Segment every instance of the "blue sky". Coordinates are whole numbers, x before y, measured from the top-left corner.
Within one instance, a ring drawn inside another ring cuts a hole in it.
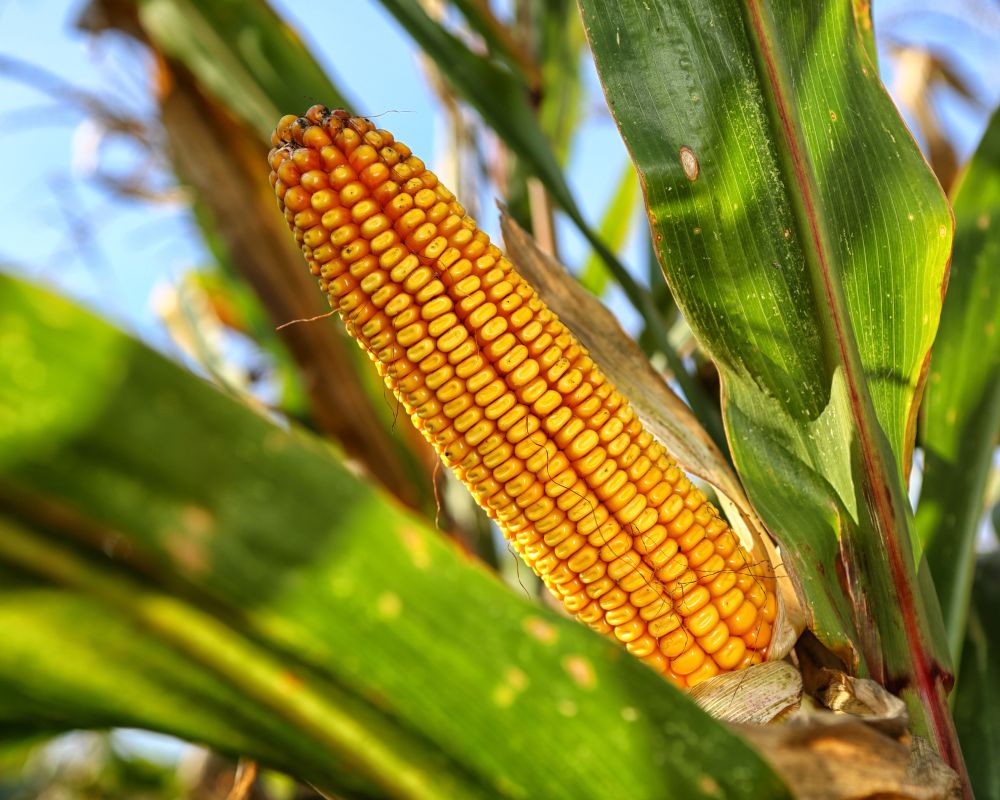
[[[171,349],[149,301],[154,288],[208,262],[198,230],[182,202],[146,203],[116,199],[90,178],[96,132],[80,112],[23,83],[0,75],[0,145],[13,154],[5,192],[0,198],[0,264],[78,297],[162,348]],[[375,0],[336,0],[328,3],[276,0],[275,6],[302,35],[334,78],[364,104],[363,113],[372,114],[393,110],[391,126],[396,134],[432,164],[440,154],[443,128],[411,41]],[[148,63],[141,49],[114,35],[94,39],[75,30],[74,22],[87,3],[75,0],[0,0],[0,56],[44,67],[67,84],[119,103],[143,115],[154,112],[147,85]],[[991,107],[1000,97],[1000,7],[988,0],[971,0],[951,6],[961,11],[941,12],[942,3],[884,0],[875,4],[877,30],[891,30],[899,37],[960,54],[958,64],[984,97],[984,107],[975,108],[951,95],[941,97],[946,126],[964,157],[974,148]],[[588,108],[593,110],[575,144],[569,176],[587,218],[597,221],[625,163],[626,154],[609,116],[596,112],[604,103],[592,66],[588,70]],[[140,166],[135,150],[120,143],[103,145],[99,154],[104,165],[123,170]],[[559,227],[563,259],[579,266],[588,252],[573,228],[563,222]],[[637,224],[624,258],[633,268],[642,269],[644,256]],[[628,326],[635,319],[618,296],[609,299]],[[883,79],[893,88],[893,61],[883,52]],[[493,234],[497,223],[489,205],[479,222]],[[357,68],[378,53],[378,68]]]
[[[116,199],[88,179],[94,130],[76,110],[60,110],[46,93],[0,76],[0,145],[17,150],[30,140],[32,171],[16,172],[0,202],[0,264],[79,298],[167,350],[169,345],[149,305],[152,288],[208,261],[197,229],[183,204],[135,203]],[[350,14],[338,13],[348,1],[325,4],[280,0],[274,5],[297,28],[338,83],[364,102],[363,114],[391,113],[393,131],[432,164],[440,150],[442,123],[409,38],[374,0],[350,2]],[[148,64],[140,51],[117,36],[96,41],[75,31],[73,24],[85,2],[0,2],[0,55],[42,66],[72,85],[105,97],[110,95],[144,114],[153,113],[152,104],[144,92]],[[585,211],[591,219],[599,218],[605,198],[590,186],[613,186],[625,162],[625,151],[609,116],[590,121],[573,159],[588,166],[572,181]],[[123,169],[136,162],[136,153],[119,144],[102,147],[103,162]],[[586,252],[571,226],[561,225],[568,256],[581,261]],[[498,227],[490,206],[479,222],[493,235]],[[379,69],[358,69],[374,52],[379,53]],[[601,99],[594,74],[590,81],[592,104]],[[336,46],[326,46],[331,31],[336,31]],[[630,248],[638,261],[639,247]]]

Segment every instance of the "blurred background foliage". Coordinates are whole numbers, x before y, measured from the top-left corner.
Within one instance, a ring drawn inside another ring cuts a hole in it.
[[[272,123],[283,113],[299,113],[315,102],[345,106],[378,119],[429,161],[491,235],[497,232],[494,198],[503,198],[513,216],[611,307],[690,405],[708,432],[723,446],[717,376],[670,300],[649,240],[638,183],[601,94],[573,0],[338,0],[330,4],[253,0],[90,0],[68,3],[0,3],[0,134],[10,155],[8,190],[0,201],[0,262],[13,273],[55,286],[138,332],[145,340],[241,398],[327,437],[389,491],[506,576],[520,592],[538,594],[533,576],[516,562],[448,474],[434,470],[435,460],[339,326],[303,323],[326,310],[275,208],[262,166]],[[949,3],[875,2],[875,33],[883,77],[944,188],[953,186],[1000,97],[1000,4],[990,0]],[[167,740],[126,732],[76,734],[4,747],[0,729],[0,798],[225,798],[235,765]],[[312,791],[268,772],[252,797],[307,800]],[[987,512],[977,523],[980,551],[997,547]],[[987,510],[1000,498],[1000,479],[995,468],[985,488]],[[922,456],[918,449],[912,492],[918,492]]]

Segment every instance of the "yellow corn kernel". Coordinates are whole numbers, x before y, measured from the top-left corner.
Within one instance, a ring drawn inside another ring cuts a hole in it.
[[[316,105],[303,117],[283,116],[273,136],[269,162],[278,203],[328,297],[418,428],[567,610],[603,634],[611,636],[668,679],[683,687],[765,659],[777,608],[771,565],[754,565],[724,521],[641,424],[627,402],[608,382],[587,353],[431,172],[386,130],[376,130],[370,121]]]

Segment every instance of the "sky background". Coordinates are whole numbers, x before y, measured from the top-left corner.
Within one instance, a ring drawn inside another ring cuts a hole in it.
[[[199,232],[184,202],[135,202],[115,197],[92,179],[98,157],[104,168],[124,173],[145,167],[134,149],[117,140],[104,140],[79,108],[37,88],[38,80],[24,74],[26,64],[43,67],[53,78],[46,83],[83,90],[142,117],[155,112],[148,85],[149,61],[142,49],[120,35],[91,36],[76,30],[75,23],[88,3],[78,0],[0,0],[0,144],[10,156],[6,189],[0,196],[0,265],[80,299],[167,352],[175,351],[153,306],[155,289],[210,261]],[[297,0],[276,0],[275,7],[299,32],[338,84],[362,105],[362,114],[388,114],[385,124],[433,167],[444,150],[444,126],[409,38],[375,0],[336,0],[320,3]],[[959,72],[974,88],[982,103],[974,105],[945,90],[938,98],[944,123],[963,160],[974,149],[991,110],[1000,100],[1000,2],[987,0],[947,3],[883,0],[874,4],[883,76],[891,91],[896,77],[889,39],[926,44],[950,56]],[[605,107],[592,62],[587,59],[587,118],[574,145],[568,177],[587,218],[597,223],[626,162],[625,150]],[[559,220],[561,256],[572,268],[581,266],[589,251],[573,227]],[[623,258],[638,274],[644,270],[642,218],[638,218]],[[632,330],[637,318],[614,291],[607,301]],[[487,201],[479,222],[489,233],[496,234],[496,215]],[[150,174],[149,181],[167,187],[169,175]]]

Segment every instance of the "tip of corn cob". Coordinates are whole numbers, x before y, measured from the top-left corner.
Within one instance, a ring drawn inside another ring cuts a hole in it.
[[[620,641],[634,655],[680,686],[691,686],[718,674],[765,660],[778,607],[771,563],[753,562],[727,524],[653,437],[575,339],[420,159],[369,120],[316,105],[303,116],[282,116],[272,136],[270,179],[287,222],[327,297],[422,433],[568,611],[597,630]]]

